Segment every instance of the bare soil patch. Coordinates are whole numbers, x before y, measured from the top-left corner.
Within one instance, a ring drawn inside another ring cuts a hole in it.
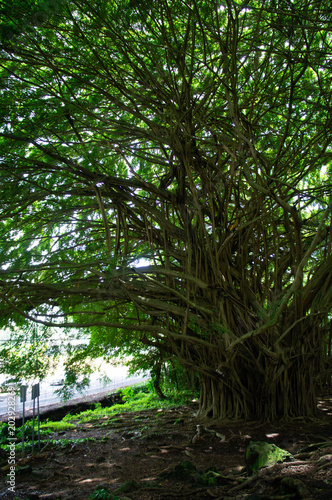
[[[195,403],[173,408],[148,410],[118,414],[112,417],[77,425],[75,429],[49,435],[54,439],[66,440],[66,447],[42,444],[41,451],[23,459],[17,459],[16,498],[53,500],[60,499],[87,499],[99,486],[99,496],[108,490],[111,498],[147,500],[194,499],[262,499],[271,500],[300,498],[327,500],[332,498],[332,396],[320,399],[320,420],[308,422],[302,420],[264,424],[257,422],[236,423],[218,422],[200,422],[194,415],[197,407]],[[294,460],[267,467],[250,476],[245,471],[245,452],[250,441],[267,441],[287,450],[294,456]],[[6,458],[2,456],[0,499],[15,498],[8,491],[6,480],[7,469]]]

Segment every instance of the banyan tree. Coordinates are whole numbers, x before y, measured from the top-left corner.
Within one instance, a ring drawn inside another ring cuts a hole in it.
[[[157,348],[199,374],[201,391],[200,414],[222,418],[267,418],[314,416],[317,385],[326,368],[332,299],[331,164],[332,153],[331,86],[332,44],[331,15],[326,2],[274,0],[244,2],[232,0],[157,0],[141,2],[133,0],[64,0],[60,2],[11,2],[1,11],[0,236],[0,305],[2,326],[32,322],[48,326],[83,328],[93,333],[94,341],[134,342],[138,349]]]

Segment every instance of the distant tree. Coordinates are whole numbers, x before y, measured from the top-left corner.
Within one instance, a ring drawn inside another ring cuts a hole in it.
[[[199,374],[201,389],[200,414],[226,418],[271,418],[315,415],[317,382],[323,373],[332,301],[331,162],[331,122],[332,54],[331,14],[326,1],[297,0],[236,1],[178,0],[139,1],[129,0],[76,0],[59,3],[53,10],[32,2],[26,12],[13,8],[1,10],[0,211],[0,311],[3,326],[32,321],[41,324],[90,329],[102,342],[134,341],[138,349],[157,348]],[[143,258],[150,263],[140,267]]]
[[[0,374],[6,374],[9,380],[15,383],[19,383],[24,376],[24,381],[32,381],[38,379],[43,379],[46,373],[51,370],[55,358],[57,353],[55,348],[51,357],[47,345],[47,341],[44,334],[40,340],[36,338],[33,331],[28,332],[28,329],[25,329],[25,337],[19,335],[15,337],[6,335],[2,335],[0,346]]]

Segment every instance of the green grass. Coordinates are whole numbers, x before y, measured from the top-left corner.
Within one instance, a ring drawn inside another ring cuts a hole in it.
[[[193,400],[193,394],[188,392],[167,394],[167,399],[162,400],[155,394],[151,388],[151,384],[148,382],[144,384],[139,384],[125,388],[120,391],[124,403],[102,408],[101,403],[96,403],[94,409],[90,409],[74,415],[69,414],[59,421],[53,421],[49,420],[40,423],[41,448],[48,443],[52,446],[61,447],[80,442],[84,440],[70,439],[65,438],[57,439],[52,439],[52,434],[56,432],[70,430],[86,422],[103,419],[110,419],[114,416],[126,412],[132,412],[150,409],[161,409],[184,405]],[[8,424],[4,423],[0,423],[0,446],[5,450],[9,450],[8,431]],[[25,449],[28,453],[32,446],[31,440],[32,434],[32,421],[28,420],[25,425]],[[17,451],[21,451],[22,427],[16,428],[16,436],[18,439],[16,446]],[[35,421],[34,434],[37,441],[38,425]]]
[[[143,385],[140,384],[123,389],[121,393],[124,403],[102,408],[100,403],[96,403],[94,409],[87,410],[75,415],[66,415],[63,419],[64,422],[68,422],[75,421],[75,423],[82,423],[95,420],[110,418],[119,413],[139,411],[156,408],[160,409],[183,405],[194,399],[192,393],[171,393],[167,395],[167,399],[161,400],[155,393],[151,391],[149,383]]]
[[[61,420],[62,421],[51,421],[48,419],[47,421],[40,424],[40,428],[42,429],[46,429],[50,432],[57,432],[64,431],[72,429],[76,427],[75,424]]]
[[[55,432],[64,431],[69,430],[76,427],[73,423],[62,421],[56,422],[48,421],[40,423],[40,437],[42,438],[46,437]],[[9,443],[8,424],[6,423],[0,423],[0,446],[4,447]],[[24,429],[24,433],[25,441],[28,442],[32,437],[32,421],[28,420],[25,424]],[[22,440],[22,426],[15,429],[15,436],[19,442]],[[35,440],[38,434],[38,424],[39,423],[35,422],[34,429]]]

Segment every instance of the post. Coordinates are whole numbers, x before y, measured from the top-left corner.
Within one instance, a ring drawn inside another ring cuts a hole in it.
[[[33,411],[32,428],[32,453],[34,453],[34,429],[35,413],[35,399],[33,398],[32,397],[33,401]]]
[[[40,451],[40,426],[39,405],[39,396],[40,392],[39,383],[32,385],[32,389],[33,409],[33,416],[32,437],[32,452],[34,452],[34,431],[35,411],[35,400],[37,397],[37,403],[38,423],[38,448]]]
[[[39,402],[39,383],[38,385],[38,390],[37,403],[37,407],[38,423],[38,449],[40,452],[40,419]]]
[[[27,389],[27,386],[21,386],[20,389],[20,402],[24,403],[23,404],[22,424],[22,456],[24,456],[24,435],[25,417],[25,405]]]

